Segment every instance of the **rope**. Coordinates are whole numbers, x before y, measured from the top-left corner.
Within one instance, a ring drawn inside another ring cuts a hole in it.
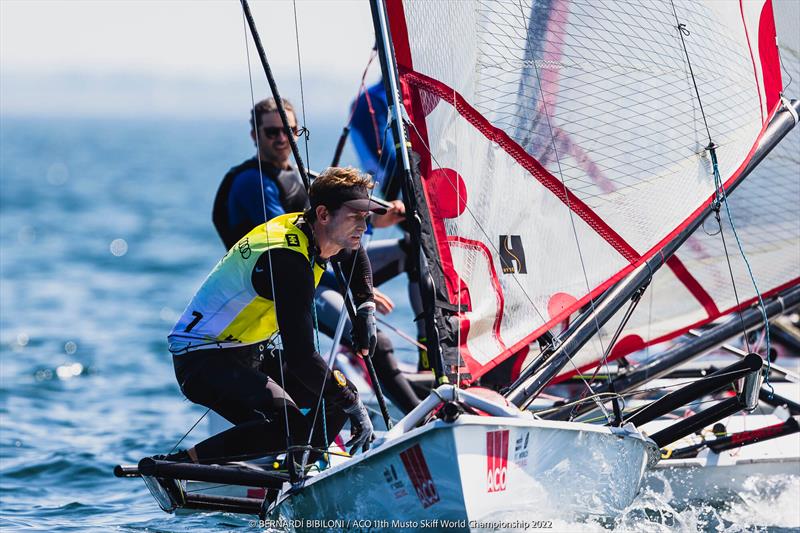
[[[765,373],[764,385],[770,390],[769,397],[771,400],[774,395],[774,388],[770,381],[771,366],[770,349],[770,326],[764,302],[756,281],[750,264],[742,244],[735,226],[726,193],[725,188],[722,186],[716,162],[716,156],[712,154],[712,159],[714,163],[714,170],[715,182],[719,183],[718,191],[721,191],[722,201],[725,207],[727,217],[729,222],[741,256],[746,266],[748,274],[753,285],[759,304],[764,325],[765,350],[767,366]],[[718,222],[734,291],[738,307],[740,306],[732,269],[725,242],[719,212],[718,205],[716,209],[716,218]],[[743,324],[743,334],[748,351],[750,350],[746,329]],[[740,320],[743,322],[741,311],[739,311]]]
[[[538,415],[554,413],[577,404],[585,403],[591,400],[595,400],[597,402],[596,398],[611,398],[615,397],[622,400],[628,397],[632,397],[652,392],[655,392],[667,389],[686,386],[696,382],[696,380],[692,381],[687,381],[645,389],[638,390],[625,393],[608,392],[594,393],[593,395],[582,398],[554,407],[540,411],[534,413]],[[739,374],[741,371],[735,372],[726,372],[714,375],[720,377]],[[691,403],[700,404],[707,403],[719,400],[714,399],[706,401],[693,402]],[[584,422],[591,422],[605,418],[601,416],[593,419],[587,420]],[[640,409],[638,408],[630,408],[629,412],[633,409]],[[607,420],[607,415],[604,416]]]
[[[639,303],[644,292],[644,287],[636,292],[630,303],[607,348],[603,355],[601,363],[596,366],[594,372],[591,377],[588,385],[590,390],[595,381],[597,374],[605,361],[606,371],[609,371],[607,360],[618,339]],[[570,420],[574,420],[576,413],[577,405],[570,414]],[[613,380],[610,380],[610,386],[613,387]],[[585,398],[585,390],[581,395]]]
[[[769,357],[770,347],[769,324],[765,306],[750,265],[735,227],[727,198],[727,194],[719,172],[716,150],[717,146],[712,139],[706,116],[686,45],[684,37],[691,35],[686,25],[680,22],[673,0],[670,0],[678,31],[705,127],[708,137],[708,144],[706,148],[710,155],[712,163],[715,193],[711,206],[717,220],[731,279],[732,286],[738,308],[740,303],[730,258],[725,241],[719,214],[720,206],[724,203],[727,216],[741,255],[744,261],[758,300],[765,326],[767,370],[764,384],[770,389],[770,399],[774,394],[774,389],[771,384],[769,378],[771,367],[771,362]],[[748,351],[750,350],[749,342],[746,329],[742,321],[743,333]],[[741,312],[739,312],[740,321],[742,320]]]
[[[273,308],[277,317],[277,297],[275,290],[273,267],[271,259],[271,247],[267,225],[267,217],[265,193],[263,185],[263,172],[261,164],[259,134],[256,130],[255,140],[257,151],[257,157],[258,167],[261,186],[260,188],[262,203],[262,209],[267,247],[267,254],[269,266],[269,271],[270,283],[273,299]],[[258,118],[255,113],[255,102],[249,46],[247,38],[247,20],[246,11],[243,9],[243,30],[245,45],[250,93],[253,124],[258,126]],[[287,400],[286,395],[283,395],[283,403],[285,427],[287,443],[287,448],[291,446],[291,442]],[[282,349],[278,353],[280,373],[281,388],[285,390],[285,379],[283,369],[283,364]]]
[[[293,10],[295,31],[297,56],[299,79],[301,102],[301,110],[303,123],[304,125],[298,133],[304,137],[304,145],[306,158],[309,168],[314,168],[310,161],[308,142],[310,138],[310,133],[305,125],[308,124],[306,117],[304,98],[304,89],[300,48],[298,22],[296,4],[296,0],[293,0]]]
[[[195,428],[208,414],[211,410],[211,408],[207,408],[206,410],[181,438],[177,441],[167,454],[168,455],[173,453],[183,441]]]

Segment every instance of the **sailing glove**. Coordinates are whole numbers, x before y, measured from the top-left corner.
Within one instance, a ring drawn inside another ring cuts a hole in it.
[[[355,350],[358,354],[363,356],[363,351],[367,350],[369,355],[371,355],[377,342],[377,329],[375,315],[375,303],[370,301],[362,304],[358,307],[354,323],[352,327],[351,336]]]
[[[349,448],[349,452],[352,456],[360,450],[366,452],[369,448],[371,443],[374,438],[373,431],[373,426],[366,408],[359,397],[353,406],[345,409],[351,423],[351,439],[344,445]]]

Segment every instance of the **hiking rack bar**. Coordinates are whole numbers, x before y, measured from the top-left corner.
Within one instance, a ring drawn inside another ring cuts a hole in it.
[[[113,470],[115,477],[121,478],[132,477],[140,477],[138,466],[134,465],[116,465]]]
[[[770,335],[775,340],[785,345],[796,353],[800,351],[800,339],[786,330],[782,324],[778,323],[771,326]]]
[[[775,358],[770,355],[770,368],[771,374],[775,374],[775,378],[770,378],[772,382],[780,379],[794,383],[800,383],[800,375],[790,370],[775,363]],[[741,358],[746,356],[748,352],[728,344],[724,344],[718,348],[724,351]],[[704,334],[700,331],[696,330],[690,330],[686,333],[692,337],[698,337]],[[777,324],[771,322],[770,327],[770,331],[777,330]],[[793,310],[793,308],[787,308],[780,314],[784,314]],[[753,329],[747,329],[749,333]],[[769,319],[773,316],[768,314]]]
[[[650,438],[661,448],[690,434],[700,430],[741,410],[751,411],[758,406],[758,391],[761,385],[761,365],[757,368],[753,368],[745,377],[741,392],[734,397],[725,400],[711,407],[682,420],[654,434]],[[759,359],[759,363],[763,363],[758,355],[754,355]],[[756,359],[747,357],[753,361]]]
[[[706,447],[716,453],[765,441],[800,432],[800,425],[796,417],[791,417],[783,422],[762,428],[734,433],[672,451],[668,458],[677,459],[695,457],[699,451]]]
[[[148,457],[140,461],[138,467],[139,473],[144,476],[148,476],[173,479],[188,480],[222,484],[280,489],[284,483],[289,481],[289,475],[277,472],[261,472],[246,468],[235,466],[206,465],[191,463],[180,463],[156,460]]]
[[[260,513],[262,503],[262,499],[235,497],[221,496],[198,494],[186,494],[184,503],[180,508],[225,512],[256,515]]]
[[[741,334],[743,322],[747,330],[763,326],[763,316],[759,307],[755,306],[742,311],[739,317],[732,315],[730,320],[704,331],[701,336],[687,340],[667,350],[656,357],[650,363],[644,364],[626,374],[620,375],[612,380],[615,393],[624,394],[650,381],[664,377],[677,366],[700,356],[726,342],[730,339]],[[784,312],[800,303],[800,286],[793,286],[765,302],[768,319]],[[589,399],[574,411],[574,417],[581,416],[597,409],[597,405]],[[544,417],[548,419],[565,420],[572,414],[568,411],[562,411]],[[611,387],[607,382],[592,389],[594,395],[610,392]]]
[[[639,427],[684,405],[716,391],[728,385],[750,373],[761,369],[763,362],[762,358],[756,354],[749,354],[746,358],[716,372],[705,378],[701,379],[672,392],[657,400],[643,407],[625,420]]]
[[[766,387],[762,387],[759,393],[759,399],[765,403],[773,407],[778,407],[785,406],[793,416],[800,415],[800,404],[766,389]]]
[[[742,402],[738,396],[724,400],[717,404],[678,422],[650,436],[651,439],[661,448],[686,436],[694,432],[702,429],[741,410],[742,410]]]

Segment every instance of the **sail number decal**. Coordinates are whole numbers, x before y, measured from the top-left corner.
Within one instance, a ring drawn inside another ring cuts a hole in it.
[[[509,430],[489,431],[486,436],[487,478],[487,492],[498,492],[506,490],[507,474],[508,468]]]
[[[427,508],[439,501],[440,497],[432,478],[431,474],[419,444],[415,445],[404,451],[399,454],[409,478],[423,507]]]
[[[499,251],[501,267],[504,274],[514,274],[512,273],[526,274],[527,272],[524,249],[520,235],[499,235]]]

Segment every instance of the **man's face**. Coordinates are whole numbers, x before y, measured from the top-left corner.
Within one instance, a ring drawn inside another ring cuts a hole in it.
[[[370,212],[364,211],[357,211],[346,206],[342,206],[331,216],[328,228],[328,236],[331,241],[341,248],[352,249],[356,249],[360,246],[361,238],[367,227],[366,220]]]
[[[285,133],[279,113],[275,112],[263,113],[261,117],[260,125],[257,130],[259,154],[261,159],[272,163],[281,168],[287,165],[291,151],[289,141]],[[290,127],[293,131],[297,129],[296,119],[293,112],[287,110],[287,116]]]

